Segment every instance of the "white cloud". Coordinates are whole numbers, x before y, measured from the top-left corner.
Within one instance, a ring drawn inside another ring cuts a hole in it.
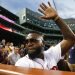
[[[75,0],[58,0],[60,1],[54,0],[55,4],[56,7],[59,14],[62,18],[75,18]]]

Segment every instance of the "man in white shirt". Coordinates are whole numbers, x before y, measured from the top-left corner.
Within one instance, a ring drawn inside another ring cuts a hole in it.
[[[18,61],[16,60],[20,59],[19,49],[16,45],[14,48],[14,52],[13,50],[10,54],[9,52],[8,59],[8,60],[11,65],[13,65]]]
[[[18,66],[26,67],[31,68],[35,68],[46,69],[51,70],[49,69],[54,69],[54,70],[58,69],[57,66],[58,61],[61,59],[61,55],[62,56],[73,46],[75,38],[75,36],[71,29],[66,25],[58,15],[56,11],[52,8],[49,2],[48,1],[49,6],[46,6],[44,3],[40,4],[40,8],[38,9],[42,14],[43,12],[44,16],[40,17],[47,20],[53,19],[51,20],[54,20],[56,24],[57,24],[60,29],[62,33],[64,38],[63,39],[61,42],[54,47],[49,48],[47,51],[44,51],[44,44],[43,35],[39,34],[41,33],[33,32],[29,33],[26,38],[25,45],[26,49],[28,50],[28,54],[22,58],[17,61],[15,65]]]

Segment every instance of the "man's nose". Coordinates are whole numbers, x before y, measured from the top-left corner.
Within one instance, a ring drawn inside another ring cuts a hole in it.
[[[28,41],[28,45],[32,45],[32,42],[30,41]]]

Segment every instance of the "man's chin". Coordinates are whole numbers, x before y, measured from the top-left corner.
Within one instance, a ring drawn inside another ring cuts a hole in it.
[[[36,57],[36,56],[35,52],[30,52],[32,51],[28,52],[28,55],[30,59],[35,59]]]
[[[36,49],[32,49],[28,50],[28,52],[29,58],[33,59],[37,58],[40,53],[41,53],[42,49],[41,47],[40,47]]]

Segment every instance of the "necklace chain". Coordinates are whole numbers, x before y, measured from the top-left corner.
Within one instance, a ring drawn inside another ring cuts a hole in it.
[[[44,69],[44,68],[43,64],[40,63],[36,61],[35,62],[41,65],[43,69]]]

